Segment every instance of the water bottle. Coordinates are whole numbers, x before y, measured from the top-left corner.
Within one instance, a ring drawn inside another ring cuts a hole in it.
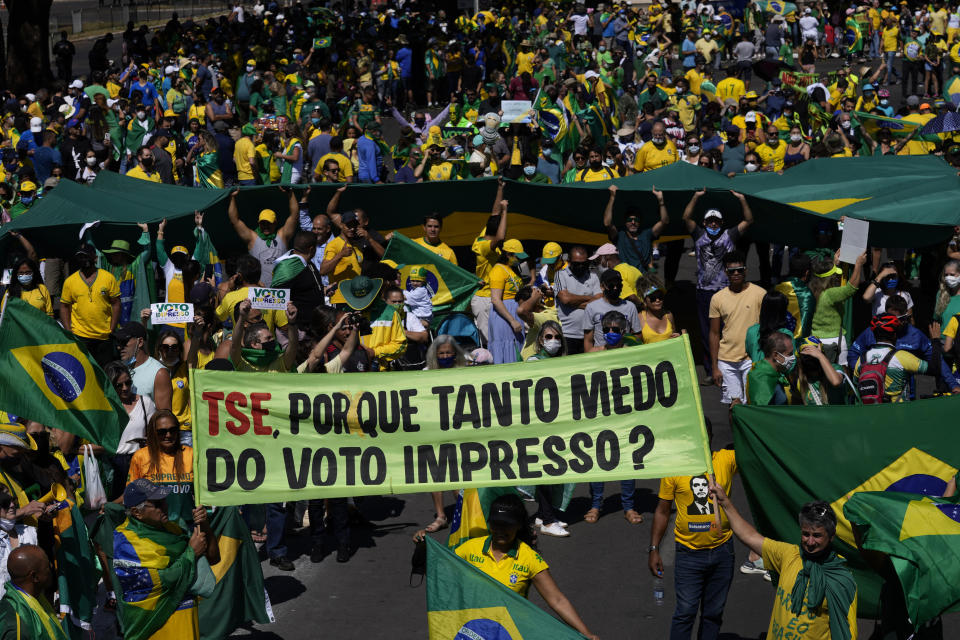
[[[663,579],[660,575],[654,578],[653,585],[653,592],[655,605],[659,607],[664,605],[664,584]]]

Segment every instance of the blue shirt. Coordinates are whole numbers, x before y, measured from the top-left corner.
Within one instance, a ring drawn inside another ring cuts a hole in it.
[[[375,183],[380,182],[380,173],[383,166],[383,158],[380,146],[373,140],[366,135],[359,137],[357,143],[357,147],[359,159],[359,167],[357,175],[359,181]]]
[[[913,325],[907,324],[904,335],[898,337],[894,349],[907,351],[929,363],[932,357],[932,343],[924,333]],[[848,363],[853,371],[861,356],[877,343],[872,330],[866,328],[856,339],[848,351]],[[960,386],[960,379],[951,372],[945,361],[941,358],[939,375],[951,388]],[[911,376],[911,397],[913,397],[913,376]]]
[[[158,94],[154,85],[149,82],[143,85],[138,82],[132,84],[128,93],[128,98],[132,97],[133,91],[140,91],[142,94],[141,102],[147,109],[152,110],[154,106],[155,102],[158,98]]]
[[[47,179],[51,176],[54,166],[61,166],[61,155],[58,150],[50,147],[43,146],[36,149],[33,158],[34,167],[38,183],[42,184]]]
[[[414,169],[406,164],[396,171],[394,178],[394,183],[406,183],[410,184],[418,182],[414,173]]]
[[[682,47],[683,59],[682,64],[684,68],[690,68],[695,66],[695,60],[696,50],[695,43],[686,38],[682,41]]]
[[[401,47],[396,54],[396,60],[400,68],[400,74],[401,78],[409,78],[412,73],[412,50],[408,47]]]

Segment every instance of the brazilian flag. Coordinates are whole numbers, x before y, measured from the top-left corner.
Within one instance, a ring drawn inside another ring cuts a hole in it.
[[[313,49],[322,49],[329,48],[332,43],[332,37],[326,36],[328,37],[321,37],[313,39]]]
[[[60,611],[65,617],[62,624],[72,638],[92,629],[93,612],[96,605],[97,583],[97,569],[94,557],[91,553],[87,528],[72,492],[68,492],[60,483],[53,483],[49,493],[39,501],[48,504],[57,503],[61,508],[55,512],[51,522],[54,535],[55,564],[57,571],[57,585]]]
[[[784,2],[781,0],[758,0],[757,4],[760,9],[771,14],[787,16],[792,14],[796,14],[797,8],[796,3]]]
[[[860,556],[850,522],[844,515],[844,505],[857,492],[879,492],[941,496],[960,465],[960,444],[955,436],[956,417],[960,408],[960,397],[955,396],[908,403],[875,405],[761,407],[757,406],[738,406],[733,409],[734,436],[737,459],[756,526],[764,536],[795,543],[800,539],[796,516],[804,503],[821,499],[831,504],[838,520],[835,548],[847,561],[858,582],[858,612],[863,618],[877,615],[881,579]]]
[[[890,118],[862,112],[856,111],[852,115],[874,140],[881,129],[888,129],[893,137],[900,138],[908,136],[916,129],[922,129],[924,124],[896,118]],[[940,140],[938,134],[922,134],[918,132],[913,139],[923,141],[936,142]]]
[[[886,491],[857,492],[844,504],[844,517],[852,523],[860,535],[860,548],[887,554],[902,586],[909,618],[916,628],[934,619],[960,602],[960,583],[955,579],[960,571],[960,505],[956,498],[940,498],[927,495]]]
[[[427,536],[427,601],[429,640],[492,638],[502,640],[582,640],[583,636],[518,594],[510,590],[468,563],[431,538]]]
[[[456,503],[447,543],[449,548],[454,548],[472,538],[488,535],[488,530],[486,521],[490,506],[495,499],[501,495],[518,493],[513,487],[492,487],[488,488],[471,488],[460,490]]]
[[[435,327],[449,313],[465,312],[469,307],[473,295],[483,283],[474,275],[432,252],[398,232],[394,232],[382,259],[393,261],[400,272],[402,286],[408,287],[408,277],[412,266],[423,266],[426,270],[426,285],[432,293]]]
[[[114,452],[128,417],[113,387],[101,369],[75,337],[45,314],[19,298],[9,298],[0,317],[0,406],[7,412],[70,432]]]

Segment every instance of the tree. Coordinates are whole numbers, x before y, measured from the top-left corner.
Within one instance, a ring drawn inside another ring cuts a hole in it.
[[[52,79],[50,67],[49,23],[52,0],[4,0],[8,10],[7,49],[6,70],[7,86],[15,91],[35,90]]]

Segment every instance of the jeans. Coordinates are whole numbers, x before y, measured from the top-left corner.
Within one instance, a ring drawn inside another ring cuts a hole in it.
[[[895,76],[897,79],[902,77],[900,73],[893,64],[896,58],[896,51],[889,51],[885,53],[887,73],[887,83],[889,84]]]
[[[676,607],[671,623],[670,640],[690,640],[698,611],[702,608],[698,636],[698,640],[713,640],[719,637],[723,611],[734,573],[735,557],[732,539],[713,549],[691,549],[676,542],[675,582]]]
[[[257,183],[256,179],[250,179],[248,180],[238,180],[238,184],[241,186],[255,186]]]
[[[779,55],[779,47],[766,46],[765,49],[766,58],[770,60],[776,60]]]
[[[285,557],[287,554],[287,547],[285,543],[285,532],[287,513],[282,503],[268,503],[265,505],[266,511],[266,527],[267,531],[266,550],[269,557],[272,558]]]
[[[633,499],[636,488],[635,480],[625,480],[620,482],[621,490],[621,500],[623,511],[634,510],[634,503]],[[604,482],[590,482],[591,508],[601,509],[603,501],[603,494]]]
[[[870,41],[869,57],[872,59],[879,57],[880,43],[880,33],[875,30]]]
[[[338,547],[348,547],[350,539],[349,516],[347,498],[331,498],[327,500],[330,513],[330,522]],[[324,499],[313,499],[308,501],[308,509],[311,539],[314,546],[322,546],[326,530],[324,520]]]
[[[698,289],[696,291],[697,310],[703,350],[703,364],[706,376],[709,380],[712,376],[712,366],[709,343],[710,327],[709,309],[710,303],[715,291],[711,290]]]

